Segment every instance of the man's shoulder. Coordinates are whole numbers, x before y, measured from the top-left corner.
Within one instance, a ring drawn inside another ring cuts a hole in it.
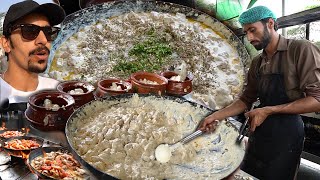
[[[11,94],[13,88],[0,77],[0,103],[5,99]]]
[[[41,76],[39,74],[39,87],[37,88],[42,89],[55,89],[59,82],[59,81],[56,80],[52,78]]]
[[[48,81],[55,82],[59,82],[59,81],[52,78],[43,76],[44,75],[39,75],[38,78],[39,76],[39,81]]]
[[[288,40],[290,44],[290,48],[299,48],[308,47],[313,44],[308,40],[304,39],[288,39]]]
[[[257,55],[253,57],[252,62],[256,62],[260,60],[261,58],[262,60],[262,52]]]
[[[12,89],[12,86],[2,79],[2,77],[0,77],[0,83],[1,87],[0,85],[1,89],[5,89],[3,88],[8,89]]]

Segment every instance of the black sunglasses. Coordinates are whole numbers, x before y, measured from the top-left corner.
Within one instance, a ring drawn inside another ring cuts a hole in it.
[[[9,30],[9,34],[10,34],[15,30],[19,28],[21,29],[21,33],[23,38],[27,40],[33,40],[37,38],[41,30],[44,33],[48,41],[54,41],[56,38],[60,30],[61,29],[57,27],[45,26],[43,27],[32,24],[20,24],[18,25],[12,26]]]

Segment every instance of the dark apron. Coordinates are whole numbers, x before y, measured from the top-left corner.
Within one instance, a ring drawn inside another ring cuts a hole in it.
[[[294,179],[296,171],[299,166],[301,153],[303,149],[304,135],[304,126],[300,115],[284,114],[269,115],[264,122],[258,127],[254,131],[249,138],[248,147],[244,160],[241,166],[241,169],[257,178],[264,180],[289,180]],[[265,74],[261,74],[258,68],[257,74],[258,80],[258,96],[261,103],[259,107],[271,106],[289,103],[290,101],[286,93],[285,89],[283,76],[281,68],[282,64],[280,59],[278,66],[278,73]],[[258,67],[261,65],[261,59],[257,66]]]

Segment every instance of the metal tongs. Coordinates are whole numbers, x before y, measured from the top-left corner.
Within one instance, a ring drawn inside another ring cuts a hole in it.
[[[250,125],[246,125],[248,124],[249,117],[247,117],[245,121],[241,126],[240,128],[239,135],[237,138],[236,142],[240,144],[244,137],[247,135],[250,128]],[[260,105],[260,101],[258,97],[256,101],[252,103],[252,105],[250,109],[250,111],[254,109],[254,108],[259,106]]]

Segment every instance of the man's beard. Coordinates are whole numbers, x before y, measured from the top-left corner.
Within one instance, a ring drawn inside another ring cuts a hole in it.
[[[43,73],[47,68],[47,64],[46,66],[42,68],[36,65],[35,63],[39,63],[37,62],[31,62],[29,59],[28,64],[28,70],[29,72],[38,73]]]
[[[45,65],[46,66],[42,68],[38,66],[37,65],[38,62],[39,64],[39,61],[37,62],[32,62],[29,58],[28,63],[28,67],[27,67],[29,72],[38,73],[43,73],[47,68],[47,64]],[[48,54],[50,54],[50,50],[45,46],[43,45],[35,49],[30,52],[29,51],[29,56],[33,55],[40,51],[46,50]],[[15,47],[15,46],[12,41],[10,37],[9,36],[9,41],[12,48],[13,50]],[[40,60],[41,61],[40,63],[48,63],[44,60]]]
[[[36,66],[38,65],[36,64],[43,63],[47,63],[46,60],[40,60],[36,62],[32,62],[30,59],[28,62],[28,71],[35,73],[43,73],[47,68],[47,64],[43,67]],[[49,55],[50,53],[49,49],[45,46],[41,46],[34,50],[29,53],[29,57],[31,55],[33,55],[40,51],[46,50]]]
[[[264,24],[264,31],[263,36],[261,41],[262,42],[256,45],[253,46],[257,49],[255,50],[261,50],[267,47],[268,44],[270,43],[271,39],[270,33],[268,32],[266,24]]]

